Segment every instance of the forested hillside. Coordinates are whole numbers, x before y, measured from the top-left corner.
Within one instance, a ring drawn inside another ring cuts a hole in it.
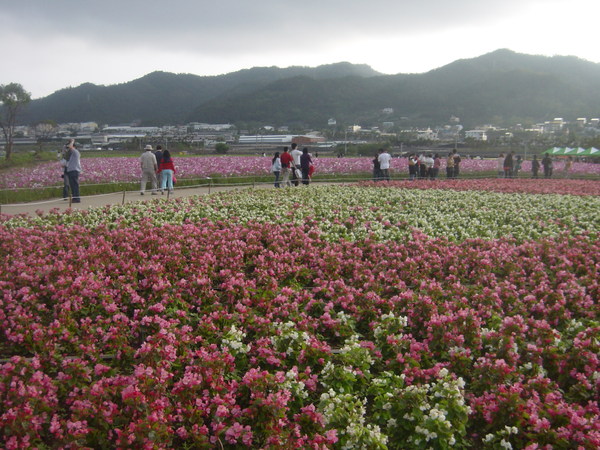
[[[43,99],[33,101],[22,119],[27,123],[50,119],[60,122],[96,121],[100,124],[135,123],[146,125],[176,124],[189,122],[230,123],[245,127],[260,124],[299,126],[324,128],[329,118],[336,118],[339,124],[377,125],[383,121],[402,122],[413,125],[432,125],[445,122],[452,115],[459,117],[467,126],[488,122],[496,123],[535,122],[560,117],[572,120],[578,117],[596,117],[600,115],[600,65],[573,57],[548,57],[519,54],[508,50],[499,50],[476,58],[461,60],[423,74],[380,75],[368,66],[342,63],[312,68],[254,68],[220,76],[202,77],[194,75],[157,72],[127,83],[111,86],[84,85],[59,91]],[[392,115],[381,112],[386,108],[393,108]]]

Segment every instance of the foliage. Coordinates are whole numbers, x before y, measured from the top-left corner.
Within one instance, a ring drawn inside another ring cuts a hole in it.
[[[514,192],[515,180],[465,182],[464,187],[478,186],[481,191],[465,191],[433,189],[430,183],[402,184],[412,189],[377,187],[320,186],[315,188],[290,190],[283,193],[276,189],[239,192],[225,192],[205,197],[189,197],[167,202],[122,205],[108,210],[98,209],[68,214],[53,214],[31,219],[13,218],[6,224],[12,228],[30,223],[49,226],[75,224],[90,226],[104,222],[103,218],[108,211],[116,226],[125,225],[135,228],[140,222],[149,221],[159,228],[169,223],[233,220],[243,224],[256,222],[265,223],[294,223],[300,226],[308,222],[322,233],[324,239],[335,242],[341,239],[353,241],[366,239],[403,241],[410,238],[415,229],[430,236],[456,241],[468,239],[495,239],[511,236],[518,240],[535,239],[552,236],[568,231],[575,235],[597,231],[600,220],[600,200],[597,191],[584,192],[587,185],[600,187],[598,183],[571,180],[567,183],[542,183],[547,190],[559,189],[584,195],[575,196],[551,194],[539,195],[486,192],[482,189],[498,190],[503,186],[508,186],[509,192]],[[522,183],[522,193],[541,187],[538,183]]]
[[[271,190],[202,197],[191,203],[158,201],[28,221],[16,218],[0,226],[0,284],[2,288],[0,354],[0,441],[5,448],[33,447],[262,448],[564,448],[568,447],[597,448],[600,443],[598,310],[600,253],[597,231],[578,231],[579,223],[597,224],[597,197],[498,194],[482,197],[476,192],[447,193],[438,190],[400,189],[381,187]],[[493,229],[509,218],[504,211],[518,203],[541,216],[552,210],[565,232],[526,236],[534,221],[519,227],[520,237],[446,239],[443,225],[462,209],[466,218],[485,206],[491,213],[483,229]],[[412,228],[403,236],[373,234],[348,241],[336,229],[318,228],[324,217],[338,216],[339,225],[357,227],[350,219],[374,209],[369,226]],[[420,217],[429,204],[450,204],[427,237]],[[394,210],[414,210],[407,225],[387,223]],[[283,201],[258,219],[275,195],[288,197]],[[267,217],[275,211],[281,218],[279,225]]]
[[[175,74],[163,72],[154,72],[132,81],[118,85],[102,86],[86,83],[74,88],[67,88],[56,92],[47,97],[33,101],[28,110],[28,114],[23,117],[22,123],[35,123],[50,117],[60,123],[94,121],[100,124],[111,123],[131,123],[135,121],[145,125],[183,124],[190,121],[189,116],[196,107],[211,99],[224,94],[239,95],[258,89],[279,79],[302,75],[318,78],[338,77],[353,74],[360,76],[372,76],[378,73],[367,66],[341,63],[313,68],[304,67],[274,68],[254,68],[217,76],[200,76],[189,74]],[[208,117],[200,120],[211,120],[215,118]]]
[[[22,110],[31,100],[31,96],[19,83],[12,83],[5,85],[0,85],[0,127],[2,130],[6,144],[5,155],[6,160],[11,160],[12,151],[18,117]]]
[[[136,120],[144,124],[160,125],[198,121],[217,123],[227,122],[245,126],[270,124],[325,129],[329,118],[334,117],[339,124],[380,126],[384,121],[409,126],[427,126],[445,124],[451,116],[458,116],[467,127],[489,122],[501,125],[551,120],[560,111],[562,117],[573,120],[578,117],[596,117],[600,95],[597,80],[600,75],[600,65],[570,57],[548,57],[517,54],[504,49],[472,59],[462,60],[423,74],[380,75],[368,67],[346,64],[306,68],[257,68],[211,77],[156,72],[125,84],[104,87],[87,84],[59,91],[45,98],[33,101],[24,122],[34,123],[47,118],[62,122],[95,121],[99,123],[130,123]],[[393,108],[394,114],[383,113],[383,108]]]
[[[229,151],[229,147],[226,143],[220,142],[218,142],[215,146],[215,153],[223,155],[227,153]]]

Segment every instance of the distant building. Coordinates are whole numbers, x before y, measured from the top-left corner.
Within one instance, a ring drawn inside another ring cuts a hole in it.
[[[390,115],[394,113],[394,109],[390,107],[389,107],[382,109],[382,113],[385,114]]]
[[[487,141],[487,134],[485,130],[467,130],[469,131],[465,131],[465,138],[470,138],[479,141]]]
[[[322,143],[326,141],[325,137],[310,135],[304,135],[300,136],[294,136],[292,139],[292,143],[296,143],[300,146],[310,145],[313,144]]]
[[[330,118],[328,121],[328,126],[336,126],[337,124],[337,122],[335,118]]]
[[[238,142],[241,144],[291,144],[292,140],[295,137],[292,135],[247,135],[243,136],[239,136]]]
[[[417,138],[420,140],[438,140],[438,134],[430,128],[428,128],[424,130],[417,130]]]
[[[215,124],[201,123],[193,122],[188,124],[188,127],[195,131],[210,130],[218,131],[227,130],[235,128],[233,124]]]
[[[555,119],[550,122],[550,130],[554,132],[562,130],[565,124],[565,121],[561,118],[553,118]]]

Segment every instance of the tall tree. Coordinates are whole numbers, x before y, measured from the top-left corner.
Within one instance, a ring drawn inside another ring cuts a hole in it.
[[[5,85],[0,85],[0,123],[6,142],[6,158],[8,161],[11,157],[17,117],[22,108],[31,101],[31,96],[19,83],[12,83]]]

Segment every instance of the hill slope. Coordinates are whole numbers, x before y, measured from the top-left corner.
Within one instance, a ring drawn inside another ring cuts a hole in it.
[[[302,75],[320,79],[349,75],[372,76],[379,74],[368,66],[345,63],[337,63],[314,68],[302,67],[291,67],[283,69],[275,67],[259,67],[217,76],[202,76],[161,72],[155,72],[138,79],[122,84],[107,86],[99,86],[87,83],[74,88],[69,88],[58,91],[44,98],[32,101],[21,118],[21,123],[34,123],[42,120],[51,119],[60,123],[73,122],[95,121],[101,124],[128,123],[134,121],[150,125],[183,123],[195,107],[221,94],[244,94],[260,88],[272,82],[286,78]]]
[[[50,118],[59,122],[92,120],[101,123],[126,123],[134,121],[145,124],[183,123],[194,121],[215,123],[228,122],[244,126],[253,124],[296,125],[324,128],[328,118],[333,117],[341,124],[377,125],[384,121],[403,121],[413,125],[432,125],[446,122],[451,115],[459,116],[467,127],[489,121],[493,123],[549,120],[555,117],[596,117],[600,115],[600,65],[573,57],[548,57],[519,54],[508,50],[499,50],[476,58],[460,60],[423,74],[380,75],[367,66],[342,63],[314,68],[255,68],[220,76],[204,77],[157,72],[125,84],[105,87],[88,84],[60,91],[48,97],[32,102],[25,120],[32,122]],[[383,115],[383,108],[393,108],[393,115]]]

